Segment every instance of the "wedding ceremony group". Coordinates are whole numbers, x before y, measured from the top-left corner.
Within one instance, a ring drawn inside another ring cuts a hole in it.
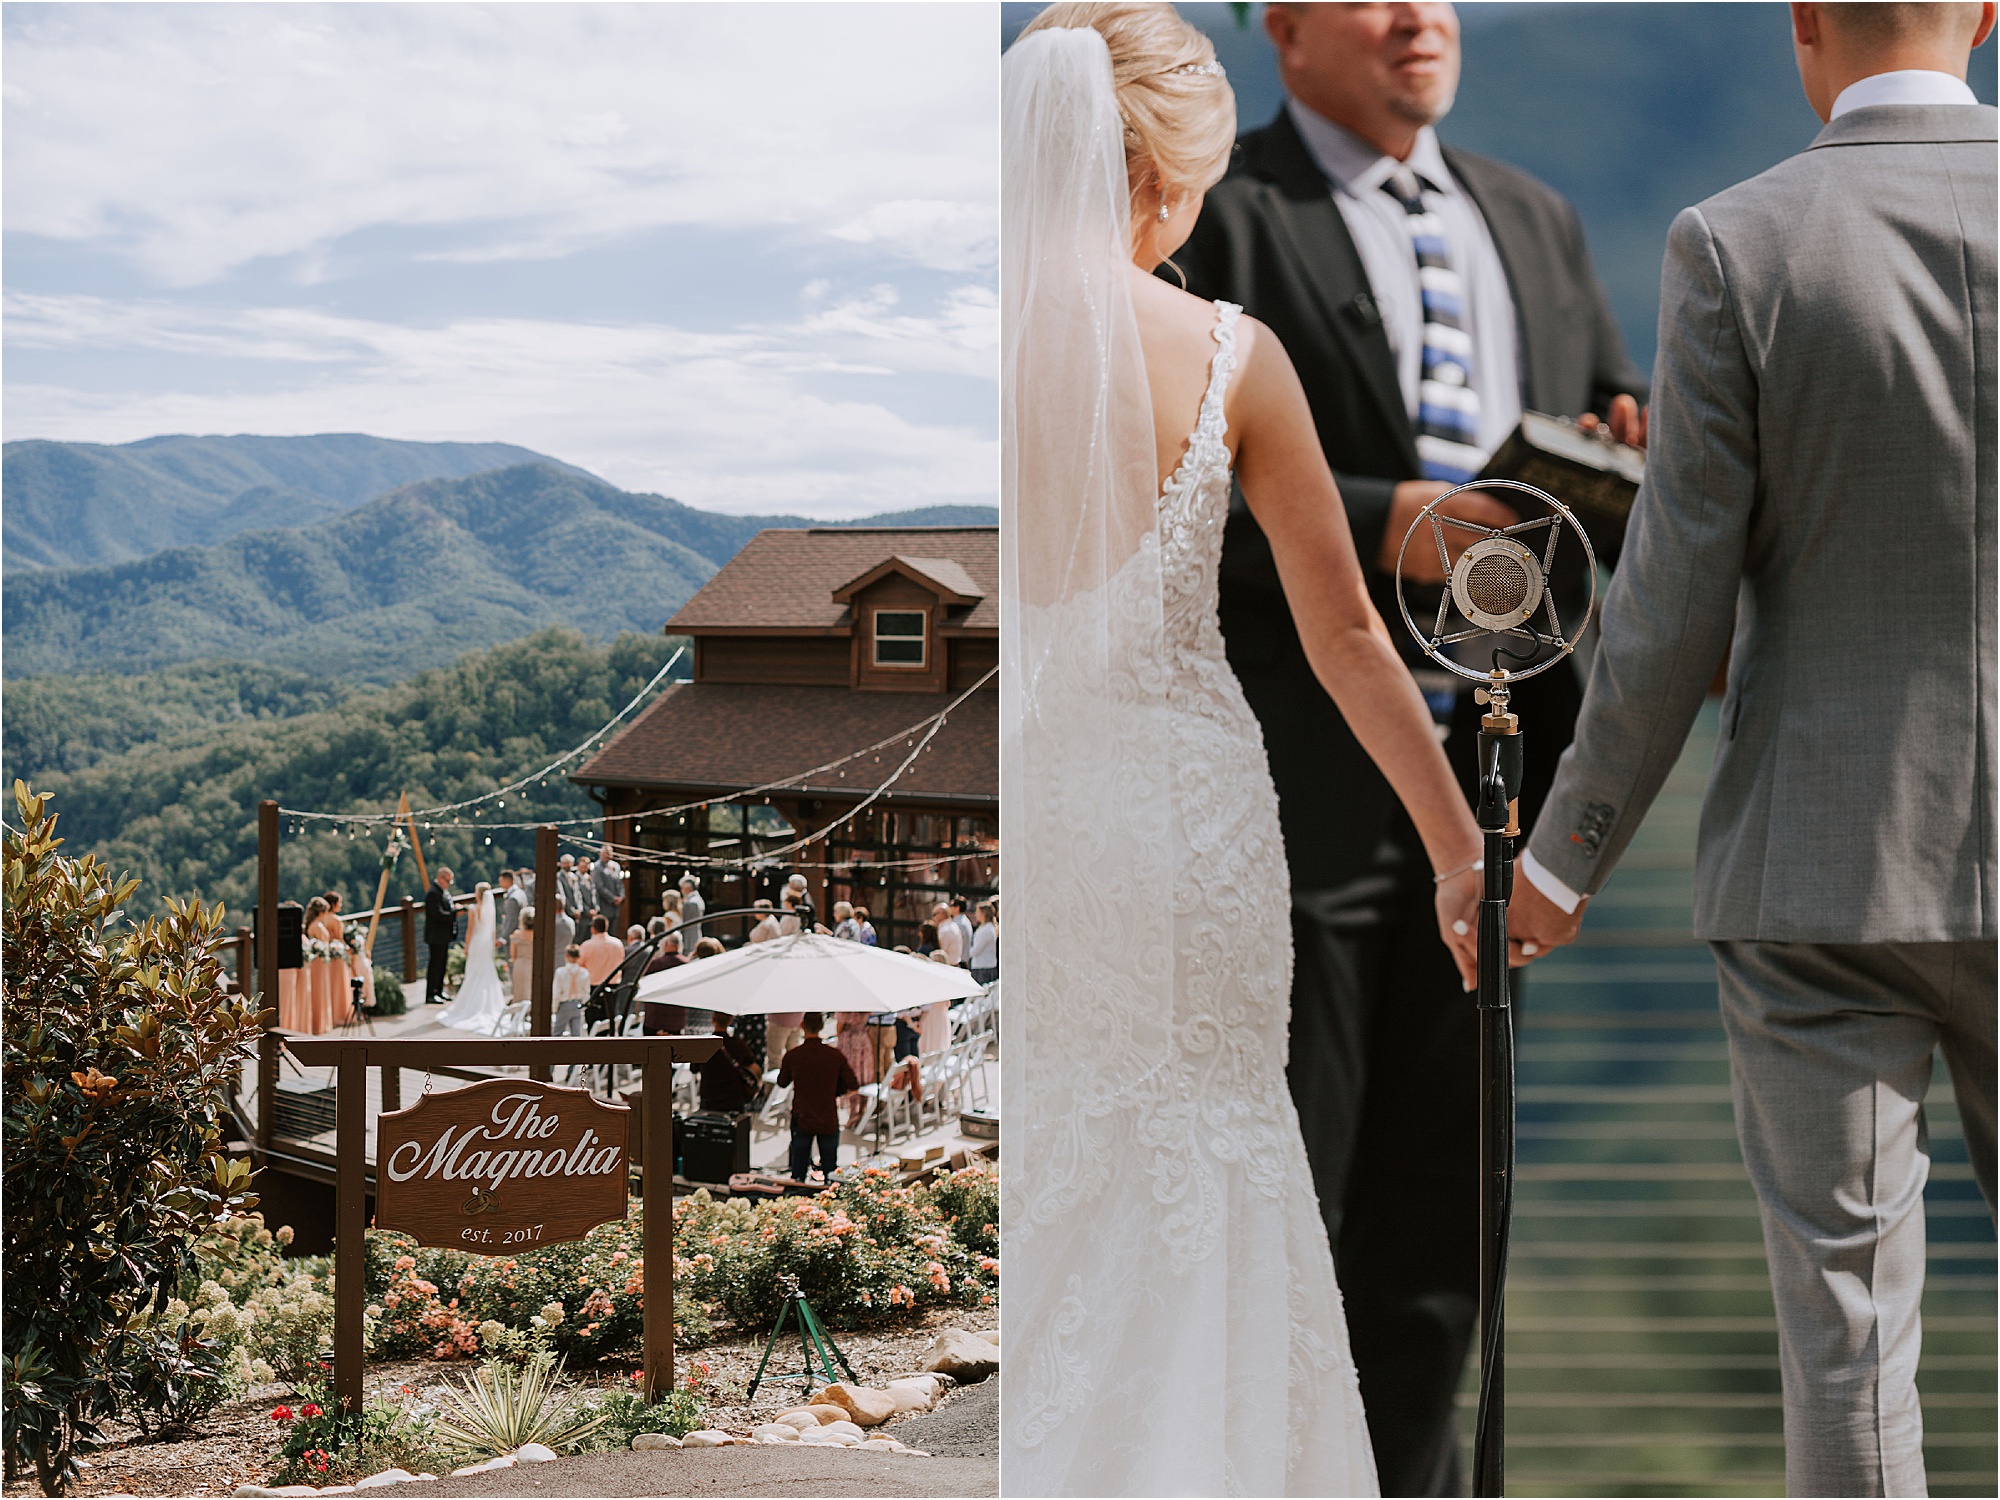
[[[2000,52],[1994,3],[1515,0],[722,0],[94,5],[7,0],[0,754],[0,1489],[17,1497],[510,1496],[1991,1496],[2000,1492],[2000,1241],[1996,1241],[2000,675]]]

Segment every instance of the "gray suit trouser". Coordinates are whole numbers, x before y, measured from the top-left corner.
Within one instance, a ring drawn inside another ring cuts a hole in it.
[[[1916,1376],[1921,1344],[1920,1304],[1927,1255],[1923,1195],[1930,1165],[1923,1105],[1938,1048],[1950,1069],[1973,1171],[1990,1208],[1995,1200],[1996,945],[1991,941],[1838,945],[1725,941],[1713,943],[1730,1052],[1737,1127],[1746,1166],[1758,1196],[1778,1321],[1789,1496],[1924,1496],[1927,1492]]]

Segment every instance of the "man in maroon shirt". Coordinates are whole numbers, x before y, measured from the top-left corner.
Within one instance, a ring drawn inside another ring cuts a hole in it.
[[[859,1081],[845,1056],[822,1041],[823,1017],[812,1011],[802,1017],[803,1040],[784,1054],[777,1083],[792,1086],[790,1174],[794,1181],[807,1181],[814,1147],[817,1143],[823,1176],[829,1181],[836,1170],[840,1124],[837,1103],[839,1096],[859,1089]]]

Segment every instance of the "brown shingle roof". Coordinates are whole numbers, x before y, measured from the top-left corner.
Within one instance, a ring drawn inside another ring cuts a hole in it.
[[[840,757],[907,728],[950,704],[954,694],[862,693],[843,686],[781,686],[687,683],[671,686],[625,730],[573,774],[571,781],[600,785],[735,789],[763,784]],[[994,691],[979,691],[962,704],[894,788],[898,796],[991,801],[997,799],[998,703]],[[799,789],[815,795],[862,795],[884,780],[907,751],[897,746],[850,764]]]
[[[844,627],[849,621],[848,607],[831,599],[834,591],[899,553],[913,562],[956,564],[983,599],[952,625],[975,630],[998,630],[998,527],[938,527],[934,528],[848,528],[772,529],[758,533],[665,624],[666,631],[737,628],[823,630]]]

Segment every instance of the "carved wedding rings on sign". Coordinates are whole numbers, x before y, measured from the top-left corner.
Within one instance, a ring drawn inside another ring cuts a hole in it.
[[[1598,589],[1595,551],[1582,523],[1568,507],[1544,490],[1516,480],[1489,478],[1469,482],[1438,494],[1414,519],[1398,552],[1395,576],[1396,598],[1404,622],[1427,656],[1448,672],[1484,683],[1477,699],[1504,713],[1510,684],[1542,673],[1572,653],[1594,614]],[[1546,505],[1548,512],[1498,529],[1444,514],[1439,507],[1463,491],[1519,491]],[[1404,560],[1412,544],[1435,545],[1447,581],[1428,632],[1414,617],[1406,594]],[[1583,551],[1589,595],[1572,629],[1565,628],[1549,581],[1564,530],[1572,532]],[[1490,670],[1482,670],[1455,658],[1448,648],[1489,634],[1525,641],[1529,649],[1519,652],[1497,647]],[[1472,533],[1477,537],[1452,561],[1445,528]],[[1522,539],[1540,531],[1546,534],[1539,554]],[[1451,629],[1453,606],[1465,622],[1465,629]],[[1537,630],[1533,622],[1538,613],[1546,616],[1547,632]],[[1500,666],[1502,655],[1522,664],[1511,668]],[[1429,541],[1417,540],[1428,526]]]
[[[405,1233],[425,1245],[501,1256],[581,1236],[599,1224],[626,1216],[630,1108],[597,1101],[588,1090],[515,1079],[497,1079],[446,1092],[426,1094],[411,1107],[378,1118],[376,1227]]]

